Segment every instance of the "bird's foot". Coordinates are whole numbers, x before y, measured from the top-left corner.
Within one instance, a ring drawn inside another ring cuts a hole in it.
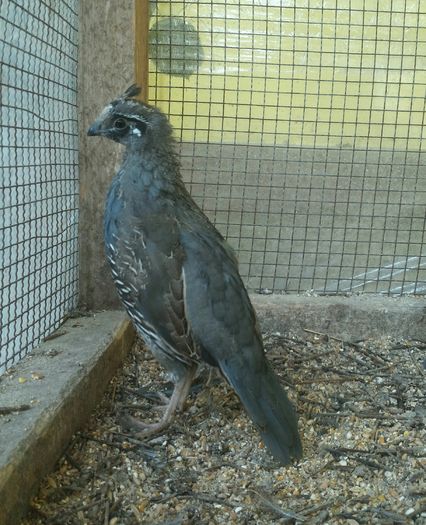
[[[121,423],[121,424],[127,428],[136,430],[135,436],[145,438],[157,434],[169,426],[173,420],[173,416],[167,419],[164,417],[157,422],[153,423],[148,423],[127,414],[119,418]]]
[[[159,393],[158,395],[161,400],[165,402],[165,410],[161,419],[155,423],[146,423],[130,415],[121,416],[121,421],[124,426],[135,428],[138,432],[135,434],[140,437],[146,437],[161,432],[170,425],[174,418],[177,411],[182,411],[193,378],[196,370],[196,365],[187,370],[187,372],[175,385],[171,398],[169,399],[163,394]]]
[[[164,411],[165,411],[170,403],[170,397],[165,394],[161,392],[152,392],[148,394],[150,395],[144,395],[144,397],[153,403],[150,407],[151,410]]]
[[[162,393],[163,392],[157,392],[156,394],[158,398],[160,403],[159,404],[157,407],[163,409],[169,405],[171,400],[167,395]]]

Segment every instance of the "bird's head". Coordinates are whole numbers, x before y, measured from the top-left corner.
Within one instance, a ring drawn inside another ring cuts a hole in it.
[[[88,130],[88,136],[103,136],[127,146],[141,147],[153,141],[158,144],[170,140],[172,133],[172,129],[166,116],[159,110],[134,98],[140,94],[141,88],[136,85],[131,85],[121,96],[114,100],[106,106],[95,121]]]

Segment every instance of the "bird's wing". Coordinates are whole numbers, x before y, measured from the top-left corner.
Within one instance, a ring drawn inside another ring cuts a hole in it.
[[[255,314],[246,290],[239,274],[236,259],[231,248],[213,228],[201,228],[182,232],[181,240],[186,256],[184,263],[185,297],[185,309],[189,324],[195,339],[217,364],[246,347],[251,347],[250,359],[263,360],[263,349],[259,330]]]
[[[129,313],[139,330],[150,339],[155,341],[165,353],[188,364],[196,358],[195,351],[188,328],[185,311],[184,298],[183,265],[185,254],[180,244],[176,220],[171,217],[152,214],[149,219],[144,218],[143,225],[135,224],[132,235],[125,240],[117,239],[116,251],[120,253],[120,270],[112,269],[119,275],[115,279],[122,299]],[[126,283],[122,287],[119,283]]]

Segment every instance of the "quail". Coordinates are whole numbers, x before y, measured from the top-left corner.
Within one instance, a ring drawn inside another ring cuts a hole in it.
[[[183,406],[199,364],[204,362],[218,369],[237,394],[271,454],[283,465],[303,455],[295,411],[265,355],[261,336],[253,307],[238,271],[237,260],[231,248],[190,196],[182,181],[172,128],[167,118],[159,109],[137,100],[141,88],[133,84],[123,94],[106,106],[89,129],[87,134],[108,138],[125,146],[123,161],[109,188],[104,217],[104,238],[106,254],[120,298],[140,335],[155,357],[170,375],[174,389],[163,416],[158,422],[147,424],[133,418],[133,422],[143,436],[158,432],[167,427]]]

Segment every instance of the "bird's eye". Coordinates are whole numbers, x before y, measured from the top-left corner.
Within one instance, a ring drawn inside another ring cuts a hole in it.
[[[126,128],[127,126],[128,125],[126,120],[122,118],[117,118],[114,122],[114,127],[117,129],[122,130]]]

